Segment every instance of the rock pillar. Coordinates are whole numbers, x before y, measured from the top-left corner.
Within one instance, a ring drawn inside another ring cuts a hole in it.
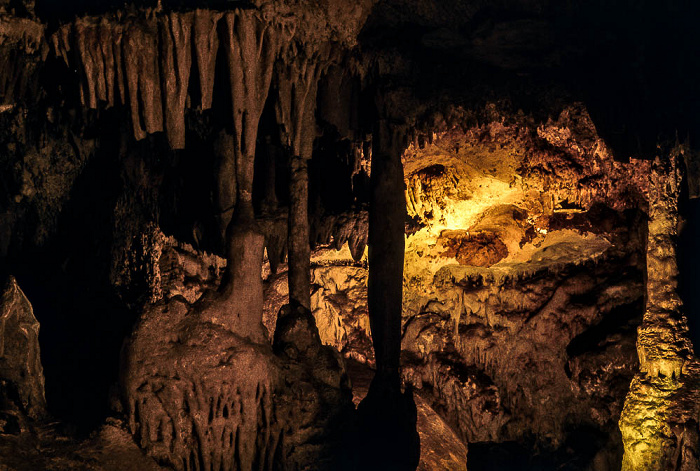
[[[400,131],[385,120],[381,120],[376,127],[373,139],[373,153],[371,167],[371,194],[369,216],[369,267],[368,292],[369,314],[378,374],[398,384],[401,335],[403,272],[405,247],[404,232],[406,216],[403,169],[401,161]]]
[[[375,127],[373,138],[373,151],[371,167],[371,193],[369,217],[369,259],[368,306],[377,370],[367,396],[359,405],[360,429],[361,469],[378,470],[382,469],[415,470],[419,459],[419,438],[416,430],[417,412],[411,391],[402,392],[399,373],[401,330],[403,274],[405,244],[404,233],[406,214],[403,171],[401,162],[403,126],[396,126],[386,120],[380,120]]]
[[[648,194],[649,210],[647,253],[646,307],[642,324],[638,332],[637,347],[640,363],[640,371],[632,381],[620,421],[624,448],[623,471],[648,470],[698,469],[698,402],[699,370],[689,338],[687,322],[677,290],[678,267],[676,258],[678,222],[678,200],[681,182],[681,176],[678,166],[678,155],[672,155],[668,162],[655,161],[650,174]]]
[[[288,275],[290,304],[298,304],[310,310],[310,255],[308,205],[308,161],[311,157],[315,135],[315,121],[316,99],[319,77],[328,56],[327,50],[309,52],[305,53],[291,49],[288,53],[295,58],[288,63],[277,68],[277,85],[279,97],[276,108],[277,119],[280,124],[282,141],[288,148],[291,154],[290,163],[290,201],[288,223]]]

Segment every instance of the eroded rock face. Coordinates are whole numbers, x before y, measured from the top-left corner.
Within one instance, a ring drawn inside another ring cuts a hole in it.
[[[435,300],[428,304],[421,313],[406,321],[403,347],[408,353],[404,369],[404,378],[416,386],[431,389],[437,402],[468,442],[526,441],[531,433],[545,447],[557,448],[566,440],[569,424],[589,424],[613,435],[626,388],[636,368],[633,348],[634,324],[628,327],[627,306],[640,298],[642,292],[641,273],[633,269],[615,269],[616,275],[608,275],[613,266],[625,266],[620,259],[585,263],[578,267],[572,264],[563,270],[546,275],[542,273],[510,279],[493,279],[486,269],[477,274],[455,266],[447,267],[439,274],[442,285]],[[620,332],[608,332],[581,351],[570,351],[574,340],[604,322],[611,322]]]
[[[0,307],[0,414],[7,413],[15,416],[15,421],[20,420],[17,416],[38,419],[46,416],[46,401],[44,393],[44,378],[39,346],[39,323],[35,317],[30,303],[18,285],[14,277],[10,277],[4,285]],[[13,421],[0,420],[0,429],[7,433],[12,433],[11,426]]]
[[[407,262],[404,273],[403,379],[434,397],[434,404],[470,444],[519,444],[523,449],[557,457],[552,462],[575,459],[579,464],[609,470],[620,466],[622,441],[616,427],[624,396],[638,365],[635,356],[634,335],[641,318],[643,289],[641,212],[630,208],[642,208],[648,164],[632,165],[615,162],[582,107],[568,107],[555,119],[536,125],[525,116],[500,119],[497,105],[484,109],[486,124],[474,125],[457,109],[442,118],[445,131],[414,142],[404,154],[409,214],[418,220],[419,229],[407,238]],[[590,440],[576,440],[578,434],[590,435]],[[576,442],[594,444],[585,449]]]
[[[283,424],[281,467],[285,469],[311,469],[315,470],[338,469],[343,437],[351,423],[354,410],[350,386],[342,356],[333,348],[322,344],[312,315],[307,309],[300,307],[293,308],[288,305],[283,307],[279,313],[274,336],[273,349],[282,360],[283,374],[287,387],[280,391],[276,405],[283,415],[281,419]]]
[[[500,261],[508,255],[508,250],[504,243],[493,233],[481,232],[474,234],[467,231],[443,231],[440,235],[437,242],[445,246],[445,250],[442,255],[448,258],[454,257],[460,264],[465,265],[484,267],[488,267]]]
[[[123,353],[123,395],[130,428],[142,447],[153,457],[178,469],[332,469],[332,461],[337,457],[342,429],[350,421],[351,396],[342,358],[336,351],[322,344],[311,313],[305,310],[286,307],[273,319],[274,345],[266,337],[244,337],[206,319],[225,316],[229,313],[217,303],[218,294],[207,289],[210,283],[217,283],[217,258],[200,254],[184,245],[171,245],[173,239],[162,237],[157,263],[162,301],[147,306]],[[183,291],[183,276],[189,288]]]
[[[180,470],[201,469],[251,469],[255,464],[270,469],[280,435],[271,398],[280,380],[279,367],[268,343],[258,344],[214,324],[198,321],[195,311],[191,317],[188,304],[179,298],[169,302],[154,306],[145,312],[125,349],[123,388],[130,428],[142,447],[152,456]]]

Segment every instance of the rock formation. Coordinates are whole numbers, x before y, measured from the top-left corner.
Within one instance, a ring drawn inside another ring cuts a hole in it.
[[[682,148],[677,146],[667,162],[656,161],[649,176],[649,215],[646,258],[647,266],[646,301],[644,320],[638,331],[637,346],[640,368],[631,385],[620,422],[625,451],[622,469],[693,469],[700,465],[697,454],[693,451],[698,448],[698,367],[689,336],[687,320],[678,291],[676,253],[678,229],[678,204],[681,182],[679,163]]]
[[[32,307],[14,277],[10,277],[3,286],[0,316],[0,414],[2,418],[2,433],[13,433],[12,421],[17,428],[15,432],[21,431],[24,427],[26,419],[40,419],[46,416],[46,402],[44,390],[44,378],[39,345],[39,323],[34,315]]]

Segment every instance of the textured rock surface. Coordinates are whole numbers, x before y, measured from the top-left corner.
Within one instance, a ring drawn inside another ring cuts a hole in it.
[[[308,311],[284,308],[278,317],[273,346],[265,334],[244,337],[217,324],[217,317],[224,318],[231,313],[220,309],[215,292],[205,291],[208,284],[218,282],[215,269],[218,258],[204,256],[196,257],[183,246],[179,251],[166,244],[157,262],[164,301],[147,307],[125,350],[123,372],[124,398],[131,431],[151,456],[178,469],[301,469],[330,469],[332,460],[338,455],[340,431],[349,421],[352,408],[342,358],[329,347],[323,346],[311,315]],[[182,272],[189,272],[192,285],[186,292],[180,294]],[[200,291],[205,293],[190,305],[182,294],[195,298]]]
[[[130,428],[142,447],[156,458],[178,469],[220,469],[252,469],[253,465],[269,469],[272,465],[280,433],[273,407],[272,396],[280,379],[279,368],[268,344],[256,344],[217,325],[197,320],[196,311],[188,317],[188,304],[176,299],[167,304],[154,307],[144,314],[125,352],[124,379],[123,384],[126,409]]]
[[[309,311],[298,306],[295,310],[286,305],[279,313],[273,344],[274,351],[282,358],[284,380],[287,388],[279,392],[279,399],[276,406],[285,415],[280,419],[284,425],[279,466],[284,469],[305,469],[314,470],[337,469],[342,464],[339,459],[343,445],[342,440],[353,420],[352,395],[342,356],[333,348],[322,345],[314,319]]]
[[[47,42],[45,38],[45,26],[36,20],[28,18],[20,18],[13,15],[8,15],[4,11],[0,13],[0,71],[0,99],[3,105],[12,105],[18,102],[35,101],[38,84],[37,68],[46,57],[48,50]]]
[[[531,433],[542,443],[555,448],[564,440],[568,420],[574,423],[590,422],[609,431],[615,422],[623,398],[618,396],[612,410],[603,406],[605,399],[596,404],[596,395],[606,393],[588,388],[578,371],[567,371],[570,358],[567,348],[578,335],[607,318],[624,326],[628,320],[614,309],[635,302],[641,296],[641,276],[632,269],[615,280],[608,275],[611,266],[625,265],[623,260],[573,265],[549,275],[522,276],[518,279],[489,279],[490,273],[465,273],[457,267],[446,267],[437,276],[442,284],[441,293],[418,315],[406,321],[403,349],[411,353],[403,375],[417,387],[430,387],[468,442],[521,440]],[[636,365],[624,355],[633,357],[633,350],[628,349],[620,356],[607,354],[597,359],[603,363],[598,368],[612,368],[611,376],[617,381],[629,381]],[[599,409],[598,413],[591,415],[591,409]]]
[[[648,224],[646,305],[643,324],[639,328],[637,344],[641,372],[633,379],[620,423],[625,449],[622,470],[645,469],[696,469],[700,464],[698,457],[698,436],[700,385],[698,365],[689,336],[687,320],[678,291],[678,266],[676,258],[678,226],[678,203],[681,181],[680,171],[677,167],[679,160],[678,147],[664,165],[657,159],[649,177],[649,220]]]
[[[145,455],[135,442],[126,425],[120,420],[110,419],[88,439],[79,439],[66,432],[58,423],[45,424],[35,427],[35,433],[30,439],[4,434],[0,437],[0,465],[9,470],[28,470],[49,469],[59,471],[83,470],[90,471],[119,471],[130,469],[148,471],[161,471],[168,469],[159,465],[151,458]]]
[[[22,416],[37,420],[46,416],[46,402],[44,390],[44,378],[39,345],[39,323],[34,315],[31,304],[18,285],[13,276],[4,283],[0,305],[0,415],[0,429],[5,433],[12,433],[12,424],[19,427]]]

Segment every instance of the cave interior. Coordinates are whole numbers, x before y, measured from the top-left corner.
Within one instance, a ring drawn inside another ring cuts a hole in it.
[[[700,470],[700,362],[693,351],[700,343],[700,197],[700,3],[676,0],[135,0],[0,0],[0,468],[10,470],[540,470]]]

